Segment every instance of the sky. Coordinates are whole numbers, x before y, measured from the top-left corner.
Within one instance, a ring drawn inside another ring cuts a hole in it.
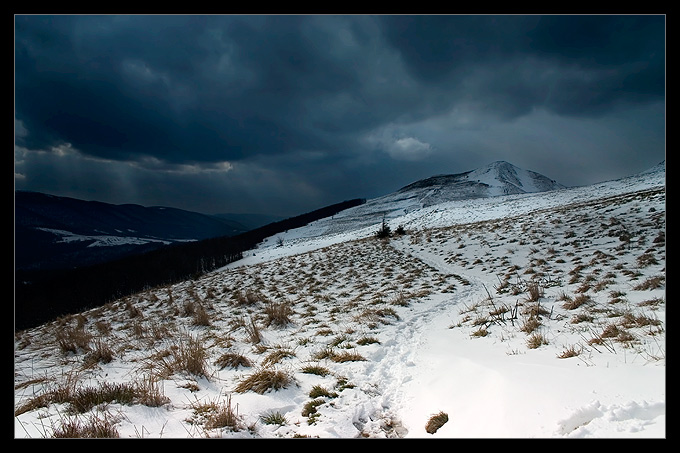
[[[665,159],[666,16],[662,15],[44,15],[14,15],[14,111],[15,117],[14,188],[111,203],[174,207],[204,213],[258,213],[289,217],[352,198],[376,198],[425,177],[468,171],[501,159],[570,186],[580,186],[626,176],[648,169]]]

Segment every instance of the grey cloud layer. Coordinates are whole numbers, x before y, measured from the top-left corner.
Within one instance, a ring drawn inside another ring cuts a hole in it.
[[[16,145],[24,150],[60,150],[67,144],[80,155],[119,163],[134,163],[137,168],[230,169],[235,182],[244,168],[270,171],[275,180],[285,175],[309,178],[309,186],[329,194],[342,185],[341,176],[359,179],[371,174],[377,184],[390,176],[373,174],[378,167],[393,171],[429,171],[418,163],[430,158],[434,169],[478,149],[494,154],[472,139],[473,131],[526,118],[539,110],[558,117],[593,119],[593,124],[621,108],[639,108],[665,102],[665,16],[132,16],[15,16],[15,93]]]
[[[255,154],[279,153],[304,149],[341,150],[359,135],[388,122],[420,119],[466,101],[508,117],[516,117],[539,105],[559,113],[581,115],[602,113],[619,101],[642,102],[664,98],[664,17],[627,17],[419,16],[343,17],[321,16],[154,16],[80,16],[16,17],[16,113],[28,132],[24,145],[45,148],[66,141],[83,152],[125,160],[136,154],[148,154],[172,161],[206,161],[239,159]]]

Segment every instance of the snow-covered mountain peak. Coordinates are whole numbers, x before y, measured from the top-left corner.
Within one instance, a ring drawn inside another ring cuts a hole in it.
[[[449,200],[475,198],[526,193],[535,193],[564,188],[566,187],[549,178],[536,172],[517,167],[505,161],[497,161],[483,167],[463,173],[448,175],[440,175],[418,181],[402,188],[399,192],[411,192],[426,189],[431,191],[422,198],[424,207],[430,205]]]

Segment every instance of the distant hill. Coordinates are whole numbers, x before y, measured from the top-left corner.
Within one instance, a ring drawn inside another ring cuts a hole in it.
[[[284,219],[283,217],[263,214],[251,214],[245,213],[241,214],[235,213],[219,213],[212,216],[241,225],[248,230],[255,229]]]
[[[237,235],[213,237],[195,241],[180,241],[142,253],[131,253],[118,258],[75,268],[53,268],[15,269],[15,328],[24,329],[68,313],[72,313],[97,306],[143,289],[194,278],[242,258],[244,251],[251,250],[267,238],[306,225],[363,203],[365,199],[355,199],[338,203],[241,233]],[[17,247],[16,254],[18,259],[24,251]]]
[[[564,189],[565,186],[541,174],[520,168],[502,160],[477,169],[455,174],[447,174],[434,176],[411,183],[394,192],[369,200],[365,204],[346,210],[332,220],[327,219],[314,226],[318,235],[341,233],[350,229],[375,226],[385,219],[389,220],[413,211],[447,202],[470,199],[471,203],[476,199],[508,195],[543,192]]]
[[[28,269],[70,268],[94,264],[155,249],[165,245],[181,242],[196,241],[215,237],[236,235],[251,229],[235,221],[169,207],[146,207],[134,204],[115,205],[96,201],[88,201],[27,191],[15,191],[15,269]]]
[[[444,201],[517,194],[542,192],[566,188],[563,185],[545,176],[535,172],[517,167],[505,161],[498,161],[477,169],[457,174],[435,176],[412,183],[400,189],[397,193],[413,195],[420,201],[423,206],[430,206]]]

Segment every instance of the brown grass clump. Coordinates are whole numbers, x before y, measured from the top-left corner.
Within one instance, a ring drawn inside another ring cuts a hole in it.
[[[582,348],[574,345],[570,345],[563,351],[558,356],[558,358],[568,358],[575,357],[581,354],[582,350]]]
[[[544,293],[543,289],[536,283],[530,283],[527,288],[527,295],[525,300],[528,302],[537,302],[543,297]]]
[[[119,434],[115,427],[115,422],[112,418],[107,416],[103,417],[96,416],[90,418],[85,422],[75,417],[69,418],[53,431],[51,438],[119,438]]]
[[[431,416],[428,421],[425,427],[427,433],[432,434],[436,433],[438,429],[440,429],[444,424],[448,422],[448,414],[442,411]]]
[[[343,351],[339,353],[333,353],[330,357],[332,361],[340,363],[352,361],[364,361],[367,359],[355,351]]]
[[[548,342],[544,335],[540,333],[533,333],[528,337],[527,342],[527,346],[531,349],[535,349],[541,346],[541,345],[548,344]]]
[[[316,375],[321,376],[326,376],[332,373],[331,372],[328,368],[322,366],[316,365],[309,365],[304,367],[301,370],[303,373]]]
[[[272,302],[267,304],[265,311],[267,318],[267,324],[268,326],[272,325],[282,327],[291,323],[291,316],[294,314],[289,302]]]
[[[488,330],[483,326],[471,333],[471,336],[476,337],[485,337],[489,334]]]
[[[169,402],[158,386],[155,380],[146,379],[139,383],[114,383],[104,382],[94,386],[78,387],[76,381],[70,379],[66,382],[42,394],[32,398],[15,410],[15,416],[42,407],[46,407],[52,404],[68,404],[68,412],[74,414],[83,414],[100,405],[112,402],[123,404],[130,404],[137,403],[152,407],[157,407]],[[64,427],[71,430],[82,427],[80,423],[75,422],[69,427]]]
[[[585,294],[581,293],[576,296],[577,297],[571,298],[567,297],[565,302],[562,304],[562,308],[569,310],[574,310],[587,303],[591,300],[589,296]]]
[[[215,365],[222,369],[228,367],[236,369],[240,366],[245,367],[251,367],[252,365],[251,361],[248,358],[241,354],[228,352],[228,353],[223,354],[215,361]]]
[[[92,335],[82,327],[71,328],[71,327],[60,329],[58,329],[56,335],[56,339],[60,350],[64,353],[77,353],[80,351],[90,351],[90,342],[92,339]]]
[[[526,319],[520,328],[520,330],[528,334],[532,333],[540,327],[541,323],[537,316],[531,316],[530,317]]]
[[[197,401],[192,404],[193,416],[187,421],[193,424],[198,424],[203,423],[206,429],[211,429],[228,428],[234,431],[237,431],[244,428],[240,417],[232,406],[231,399],[231,395],[227,395],[227,401]]]
[[[654,276],[656,277],[651,277],[647,279],[643,282],[637,285],[632,289],[636,290],[648,290],[657,289],[663,287],[665,280],[665,276]]]
[[[167,375],[171,375],[180,372],[185,372],[193,375],[208,377],[207,364],[208,353],[203,344],[197,338],[187,335],[178,341],[167,351],[160,356],[154,359],[154,363],[158,363]]]
[[[214,405],[213,413],[209,417],[205,424],[205,428],[209,429],[222,428],[229,428],[236,431],[237,430],[242,429],[242,425],[241,420],[231,404],[231,395],[227,395],[227,402],[223,402]]]
[[[274,365],[278,363],[282,360],[286,358],[295,357],[295,353],[287,348],[277,348],[277,349],[268,354],[262,362],[262,366],[267,367]]]
[[[242,381],[236,386],[235,391],[239,393],[244,393],[248,391],[253,391],[259,394],[263,394],[270,390],[276,390],[288,387],[294,380],[291,374],[284,371],[272,369],[260,369],[249,376]]]

